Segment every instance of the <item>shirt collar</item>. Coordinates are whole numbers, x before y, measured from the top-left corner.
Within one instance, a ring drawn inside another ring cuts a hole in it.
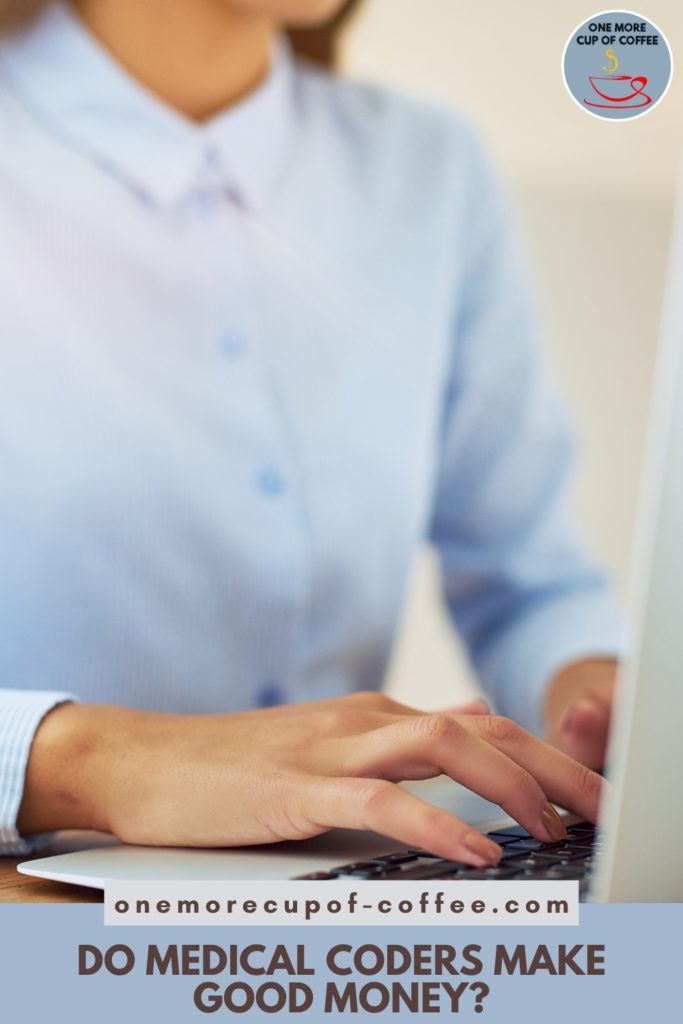
[[[27,30],[2,40],[0,61],[10,73],[10,87],[53,132],[151,200],[164,205],[176,204],[205,182],[207,175],[220,175],[223,184],[247,206],[257,208],[263,204],[284,170],[289,140],[294,127],[293,60],[285,39],[278,40],[268,77],[248,97],[200,126],[170,109],[127,74],[92,37],[60,0]]]

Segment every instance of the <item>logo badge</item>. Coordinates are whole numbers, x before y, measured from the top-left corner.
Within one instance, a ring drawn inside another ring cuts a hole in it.
[[[594,15],[577,27],[566,43],[562,63],[565,84],[574,101],[589,114],[609,120],[627,120],[649,113],[664,96],[669,86],[673,71],[673,60],[668,42],[658,27],[642,15],[627,11],[607,11]]]

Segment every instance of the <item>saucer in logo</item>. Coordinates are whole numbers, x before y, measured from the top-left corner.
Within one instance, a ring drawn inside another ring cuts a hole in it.
[[[673,60],[667,40],[655,24],[633,11],[607,11],[595,15],[577,27],[568,40],[563,56],[563,73],[565,84],[571,96],[588,114],[611,120],[625,120],[640,116],[652,109],[664,96],[669,86],[673,70]]]

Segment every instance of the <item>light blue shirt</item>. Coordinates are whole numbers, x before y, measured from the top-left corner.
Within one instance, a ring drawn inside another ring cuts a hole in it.
[[[26,848],[15,827],[31,739],[46,710],[68,698],[182,712],[221,712],[328,697],[382,685],[415,550],[430,538],[442,559],[445,599],[482,682],[499,710],[537,729],[541,690],[557,668],[578,657],[619,652],[622,632],[604,580],[574,534],[562,500],[572,448],[568,419],[539,362],[534,314],[499,188],[471,130],[458,117],[375,87],[343,82],[294,63],[283,43],[266,82],[246,100],[203,126],[188,123],[133,82],[59,5],[37,25],[0,46],[0,465],[0,847],[5,853]]]

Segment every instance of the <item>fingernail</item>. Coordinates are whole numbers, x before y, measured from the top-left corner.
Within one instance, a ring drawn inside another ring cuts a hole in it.
[[[546,831],[551,840],[560,840],[566,838],[567,832],[564,824],[561,818],[550,803],[546,803],[543,809],[542,816],[543,823]]]
[[[477,858],[477,866],[492,865],[498,863],[502,854],[501,848],[495,843],[478,833],[468,833],[464,839],[464,844],[469,851]]]

